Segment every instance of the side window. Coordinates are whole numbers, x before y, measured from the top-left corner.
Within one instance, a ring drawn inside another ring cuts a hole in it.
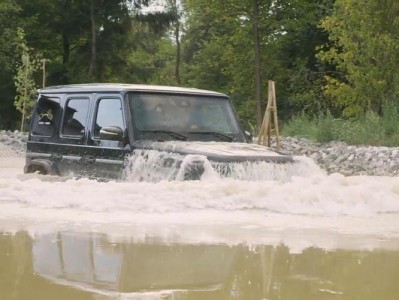
[[[39,99],[34,112],[33,113],[32,128],[31,132],[33,135],[48,136],[48,137],[53,136],[57,125],[59,120],[60,112],[60,100],[57,98],[50,98],[44,97]]]
[[[107,126],[117,126],[124,130],[123,120],[122,107],[121,99],[116,98],[103,98],[99,100],[97,110],[94,127],[94,137],[99,139],[100,135],[100,128]]]
[[[81,137],[84,135],[85,130],[85,126],[88,113],[89,103],[89,99],[85,98],[75,98],[73,99],[69,99],[65,107],[63,123],[62,130],[62,134],[70,136]]]

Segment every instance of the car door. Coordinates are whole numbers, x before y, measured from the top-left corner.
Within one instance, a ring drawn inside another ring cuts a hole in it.
[[[45,174],[58,174],[57,159],[59,156],[57,144],[58,140],[58,130],[61,116],[60,95],[55,96],[53,95],[41,95],[38,100],[32,113],[32,117],[27,145],[27,151],[26,155],[27,159],[25,169],[26,173],[39,172]]]
[[[59,142],[57,146],[56,152],[58,155],[58,167],[60,175],[67,175],[69,174],[86,176],[86,164],[85,160],[86,146],[86,136],[89,113],[91,94],[81,95],[75,95],[67,96],[64,102],[62,120],[60,130]]]
[[[90,161],[87,165],[87,169],[90,175],[99,178],[122,179],[124,162],[126,156],[130,151],[126,127],[126,121],[124,115],[124,110],[122,98],[119,94],[106,94],[96,96],[95,106],[88,140],[88,146],[86,156]],[[105,138],[100,132],[107,127],[116,127],[121,129],[123,133],[120,140],[113,140]]]

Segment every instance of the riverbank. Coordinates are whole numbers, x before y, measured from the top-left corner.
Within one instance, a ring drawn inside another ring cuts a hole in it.
[[[0,146],[2,145],[7,147],[1,147],[0,150],[0,155],[2,156],[6,156],[24,155],[26,150],[27,134],[28,133],[24,133],[17,131],[10,131],[0,130]]]
[[[303,155],[311,158],[323,169],[329,174],[334,173],[340,173],[347,176],[360,175],[395,176],[399,176],[399,148],[393,147],[355,146],[350,146],[343,142],[331,142],[326,144],[316,143],[305,138],[293,137],[282,138],[281,145],[282,151],[294,155]]]
[[[329,174],[334,173],[340,173],[347,176],[360,175],[395,176],[399,176],[399,148],[393,147],[350,146],[342,142],[332,142],[325,144],[317,143],[305,138],[293,137],[287,137],[281,139],[281,151],[288,154],[298,156],[306,156],[311,158],[323,169]],[[27,134],[16,131],[6,131],[2,130],[0,133],[0,144],[5,145],[7,149],[12,149],[12,152],[8,151],[9,155],[24,155],[26,147]]]

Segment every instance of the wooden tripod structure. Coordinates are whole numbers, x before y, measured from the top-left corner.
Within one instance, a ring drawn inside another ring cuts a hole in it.
[[[275,86],[275,82],[268,80],[268,98],[267,105],[262,124],[259,132],[258,139],[258,144],[267,146],[271,148],[271,134],[273,130],[275,134],[276,149],[280,151],[280,141],[278,125],[278,121],[276,99]]]

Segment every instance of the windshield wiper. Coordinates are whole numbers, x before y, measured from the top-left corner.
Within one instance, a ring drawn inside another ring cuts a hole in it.
[[[188,137],[180,133],[174,131],[164,130],[141,130],[142,132],[157,133],[164,133],[176,138],[179,140],[186,141]]]
[[[230,142],[234,140],[235,139],[231,136],[221,132],[213,131],[190,131],[192,132],[188,132],[188,134],[198,134],[213,135],[221,138],[225,140]]]

